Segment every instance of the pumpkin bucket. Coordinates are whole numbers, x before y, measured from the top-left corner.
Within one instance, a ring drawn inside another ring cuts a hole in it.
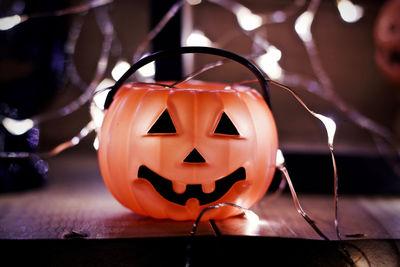
[[[226,57],[244,65],[256,75],[262,87],[267,90],[266,80],[255,66],[245,59],[235,54],[215,48],[197,47],[185,47],[177,49],[159,52],[142,59],[132,66],[114,86],[108,94],[105,106],[104,120],[99,135],[99,145],[98,156],[101,173],[108,189],[119,202],[136,213],[156,218],[180,220],[195,220],[201,211],[208,206],[228,201],[248,209],[264,196],[273,178],[278,144],[277,132],[273,116],[266,101],[256,90],[249,87],[198,81],[185,82],[172,86],[172,82],[160,84],[124,83],[137,69],[158,58],[177,54],[192,53],[203,53]],[[242,212],[230,206],[208,212],[202,219],[222,219]]]

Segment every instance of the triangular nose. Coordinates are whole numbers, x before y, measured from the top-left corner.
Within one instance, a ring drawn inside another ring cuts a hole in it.
[[[194,148],[188,155],[184,160],[184,162],[189,163],[204,163],[206,162],[202,155]]]

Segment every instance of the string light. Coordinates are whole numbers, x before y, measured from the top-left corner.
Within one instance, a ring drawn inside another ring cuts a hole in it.
[[[279,49],[272,45],[270,45],[267,49],[267,53],[257,58],[256,57],[256,62],[261,69],[272,79],[277,80],[281,80],[283,75],[283,71],[278,62],[281,58],[282,53]]]
[[[157,24],[146,36],[143,41],[139,44],[133,56],[133,63],[137,62],[138,60],[144,56],[146,50],[149,46],[150,42],[156,37],[165,26],[178,12],[182,7],[185,4],[186,0],[179,0],[181,1],[176,1]]]
[[[0,30],[4,31],[7,30],[8,30],[23,22],[27,20],[29,18],[25,15],[13,15],[11,16],[0,18]]]
[[[93,100],[97,103],[98,103],[97,99],[100,99],[97,93],[104,90],[105,89],[110,87],[114,85],[115,83],[116,82],[108,78],[105,78],[99,83],[95,90],[95,92],[93,96]],[[102,106],[100,103],[98,106]],[[103,104],[104,106],[104,101]]]
[[[258,226],[258,225],[260,221],[260,219],[258,215],[254,212],[248,209],[245,209],[244,212],[245,218],[249,221],[252,226]]]
[[[325,128],[327,132],[328,139],[328,143],[329,147],[333,147],[333,142],[336,130],[336,124],[331,118],[318,114],[315,113],[314,116],[320,120],[324,125]]]
[[[94,141],[93,144],[93,148],[97,151],[99,148],[99,141],[98,136],[96,136]]]
[[[92,99],[90,107],[90,113],[97,132],[100,129],[104,118],[104,111],[103,109],[106,98],[111,86],[115,84],[113,80],[105,78],[97,87]]]
[[[284,13],[286,12],[280,11],[277,11],[273,12],[271,16],[271,20],[275,23],[281,23],[285,21],[287,17],[288,16]]]
[[[155,73],[155,64],[156,63],[152,62],[144,66],[140,69],[138,70],[138,74],[143,77],[146,78],[154,77]]]
[[[262,17],[253,13],[247,8],[243,6],[240,6],[236,11],[235,13],[239,24],[241,28],[247,31],[251,31],[259,27],[263,24],[263,20]]]
[[[37,153],[41,156],[47,158],[55,156],[67,149],[77,145],[81,142],[80,141],[86,137],[92,132],[96,129],[95,125],[93,121],[89,121],[80,131],[80,132],[69,140],[59,144],[49,151],[40,153]]]
[[[100,83],[108,65],[108,60],[114,38],[114,28],[108,13],[108,9],[98,7],[111,3],[111,0],[96,0],[88,3],[57,11],[48,13],[41,13],[32,15],[29,17],[59,16],[69,14],[81,13],[96,7],[94,11],[96,17],[96,21],[103,36],[102,48],[93,80],[87,85],[84,93],[67,105],[55,111],[45,112],[27,120],[33,121],[35,125],[48,120],[62,117],[70,114],[81,107],[91,99],[94,91]],[[39,156],[48,157],[55,156],[66,149],[79,144],[80,140],[88,135],[85,130],[69,140],[58,145],[48,152],[38,152]],[[67,53],[73,54],[78,37],[82,28],[82,23],[76,23],[72,29],[67,44]],[[1,158],[14,157],[21,158],[31,156],[30,152],[2,152],[0,155]],[[66,81],[71,80],[74,84],[78,81],[81,86],[81,80],[77,72],[71,71],[67,71]],[[86,127],[90,132],[96,129],[94,122],[89,122]],[[11,126],[12,132],[16,126],[15,122],[11,121]],[[71,63],[69,70],[75,70],[73,63]],[[29,128],[29,123],[25,123],[24,129]],[[21,132],[23,129],[17,129],[16,133]],[[6,124],[9,124],[6,119]]]
[[[276,166],[278,167],[280,166],[284,166],[285,162],[285,160],[282,152],[279,148],[277,151],[276,160]]]
[[[107,5],[113,2],[113,0],[93,0],[93,1],[83,4],[70,7],[65,9],[48,12],[30,14],[16,15],[0,18],[0,30],[9,30],[23,22],[24,22],[30,19],[55,16],[60,16],[74,14],[82,13],[94,8],[102,6]]]
[[[119,60],[116,64],[114,68],[112,69],[111,74],[113,78],[115,81],[119,80],[126,71],[130,68],[130,64],[127,62],[123,60]]]
[[[197,5],[201,4],[202,0],[186,0],[188,4],[195,6],[193,5]]]
[[[220,203],[206,207],[203,209],[201,211],[193,224],[192,230],[190,234],[193,236],[196,234],[198,227],[202,217],[208,212],[215,209],[219,209],[225,207],[232,207],[239,210],[244,213],[245,217],[249,222],[251,226],[250,228],[254,230],[255,227],[258,227],[259,223],[260,220],[258,215],[249,209],[243,207],[239,205],[234,203],[224,202],[225,203]]]
[[[7,129],[8,132],[14,135],[21,135],[25,133],[34,127],[34,121],[30,119],[18,120],[13,119],[11,118],[5,117],[2,121],[3,126]]]
[[[151,78],[155,76],[155,62],[151,62],[147,64],[139,69],[138,69],[137,73],[138,73],[140,77],[145,78]],[[143,57],[145,57],[149,55],[147,52]]]
[[[311,29],[311,25],[313,21],[314,15],[315,14],[310,11],[306,11],[303,13],[296,19],[295,24],[295,31],[304,42],[310,42],[312,39]]]
[[[341,17],[345,22],[352,23],[357,22],[363,15],[363,8],[360,6],[353,4],[351,1],[347,0],[340,0],[338,1],[337,2],[337,6]]]
[[[78,144],[79,144],[80,140],[79,138],[75,136],[75,138],[74,136],[71,140],[71,145],[74,146]]]
[[[264,25],[280,23],[285,22],[289,18],[298,12],[307,2],[306,0],[293,0],[291,4],[284,8],[280,10],[275,11],[271,13],[265,13],[261,15],[256,15],[259,17],[255,19],[256,23],[257,27],[250,27],[254,30]],[[254,15],[249,9],[241,4],[237,2],[230,0],[207,0],[208,2],[213,3],[222,7],[228,10],[237,16],[238,12],[241,10],[248,10],[244,12],[244,15],[249,14],[249,10],[250,14]],[[262,21],[260,26],[260,17]]]
[[[336,235],[340,243],[341,250],[339,250],[348,262],[349,262],[353,267],[354,263],[349,253],[343,244],[341,237],[341,233],[339,228],[338,205],[338,178],[337,167],[334,152],[333,146],[333,142],[336,131],[336,123],[331,119],[321,114],[317,113],[310,109],[292,89],[287,86],[278,83],[273,81],[269,81],[273,84],[278,86],[283,89],[289,91],[302,106],[313,116],[320,120],[323,124],[327,133],[328,137],[328,145],[331,156],[333,169],[334,185],[334,226],[336,231]],[[282,173],[286,179],[288,185],[292,195],[293,200],[297,210],[320,237],[326,240],[330,240],[328,238],[317,226],[309,217],[302,208],[296,193],[290,177],[288,172],[285,166],[285,160],[281,151],[278,149],[276,163],[278,168]]]
[[[186,40],[186,45],[189,46],[211,46],[212,44],[211,40],[205,36],[205,34],[201,31],[197,30],[193,30],[189,35]]]

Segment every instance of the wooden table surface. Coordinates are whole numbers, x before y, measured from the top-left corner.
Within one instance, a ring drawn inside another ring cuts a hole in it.
[[[108,240],[140,240],[145,243],[152,239],[162,243],[172,238],[182,240],[189,237],[194,222],[176,222],[168,220],[157,220],[137,215],[120,205],[111,195],[105,187],[98,169],[97,160],[95,156],[81,156],[66,154],[49,160],[50,174],[48,184],[41,188],[19,193],[8,193],[0,195],[0,236],[1,244],[13,243],[15,240],[56,241],[75,238],[95,241]],[[310,244],[321,246],[331,246],[325,241],[321,244],[320,238],[296,211],[290,196],[285,194],[272,201],[262,200],[252,210],[260,217],[259,222],[240,216],[220,221],[202,222],[196,235],[207,246],[209,238],[222,237],[225,245],[232,243],[229,238],[235,238],[243,243],[258,244],[263,240],[267,243],[277,244],[282,241],[284,247],[294,246],[300,241],[304,249]],[[399,261],[400,217],[400,197],[341,196],[339,214],[342,236],[346,243],[359,248],[370,256],[370,263],[381,265],[383,258],[388,266],[398,266]],[[337,240],[333,222],[333,197],[328,195],[304,195],[300,193],[299,196],[304,209],[326,235],[332,240]],[[355,254],[359,249],[352,249]]]

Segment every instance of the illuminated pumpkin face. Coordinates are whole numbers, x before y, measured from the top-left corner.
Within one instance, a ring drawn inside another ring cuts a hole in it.
[[[228,88],[224,84],[192,82],[180,84],[177,89],[143,84],[127,84],[120,88],[114,98],[112,104],[106,112],[99,138],[100,144],[98,153],[101,172],[107,186],[117,200],[137,213],[157,218],[168,218],[176,220],[195,220],[204,207],[224,202],[230,202],[248,208],[263,197],[273,177],[278,144],[276,127],[271,113],[263,98],[253,89],[241,86]],[[222,219],[242,212],[229,206],[207,212],[202,219]]]
[[[378,65],[387,78],[394,83],[400,86],[400,14],[400,0],[393,0],[387,2],[383,7],[379,15],[375,26],[375,30],[374,34],[376,47],[375,58]]]

